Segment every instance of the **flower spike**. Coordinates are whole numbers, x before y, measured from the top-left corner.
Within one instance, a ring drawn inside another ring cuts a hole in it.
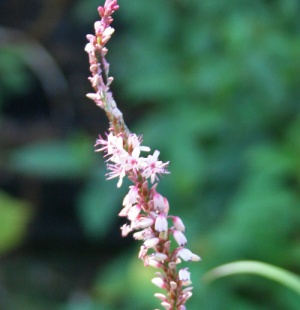
[[[128,219],[128,223],[121,227],[122,236],[126,236],[132,232],[135,239],[143,242],[138,257],[144,261],[144,265],[160,269],[152,280],[153,284],[165,290],[165,294],[158,293],[154,296],[161,300],[161,304],[164,309],[177,310],[184,310],[186,302],[192,295],[190,273],[187,268],[177,269],[177,265],[181,263],[181,259],[185,261],[199,261],[200,257],[184,247],[188,241],[184,234],[185,226],[180,218],[169,214],[169,201],[157,191],[159,176],[163,174],[169,174],[168,167],[169,162],[163,162],[159,160],[160,151],[156,150],[151,154],[143,155],[150,152],[150,148],[142,144],[142,137],[130,132],[125,123],[121,112],[117,106],[110,89],[113,78],[109,76],[109,64],[106,59],[107,51],[106,44],[110,39],[114,32],[111,24],[113,20],[112,15],[119,7],[117,0],[106,0],[103,6],[99,6],[98,11],[101,19],[94,24],[95,34],[86,36],[88,41],[85,48],[89,58],[91,77],[88,77],[95,92],[87,94],[88,98],[94,101],[96,105],[105,111],[109,121],[109,133],[104,137],[99,136],[95,143],[96,151],[104,152],[108,170],[107,179],[118,178],[117,187],[121,186],[124,178],[128,178],[133,183],[123,201],[123,208],[118,215]],[[178,247],[171,251],[171,237],[176,241]]]

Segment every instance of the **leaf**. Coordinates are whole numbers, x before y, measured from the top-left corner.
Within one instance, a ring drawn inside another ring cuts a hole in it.
[[[4,192],[0,192],[0,253],[6,252],[14,248],[20,244],[26,234],[28,224],[31,219],[32,211],[31,213],[30,207],[27,203],[21,200],[11,197]]]
[[[269,279],[277,282],[296,292],[296,293],[300,295],[300,277],[297,275],[282,268],[261,262],[255,261],[238,261],[233,263],[225,264],[213,269],[204,275],[203,279],[207,282],[211,282],[223,277],[229,276],[237,274],[255,274]]]
[[[93,151],[92,142],[85,138],[81,138],[77,140],[59,141],[58,140],[32,143],[18,149],[12,153],[10,160],[10,165],[11,169],[20,173],[28,175],[46,178],[72,178],[85,176],[90,170],[89,168],[93,162]]]

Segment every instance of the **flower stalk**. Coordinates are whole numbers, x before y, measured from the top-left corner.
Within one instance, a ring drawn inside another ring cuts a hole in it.
[[[187,240],[184,234],[185,226],[180,218],[169,214],[169,203],[166,197],[162,196],[157,190],[160,175],[169,174],[168,167],[169,162],[163,162],[159,160],[159,151],[155,150],[153,154],[143,155],[150,152],[150,148],[142,145],[142,137],[130,132],[125,123],[121,112],[117,106],[110,89],[113,78],[109,76],[109,64],[105,58],[108,51],[106,45],[114,31],[111,25],[113,20],[112,15],[119,7],[117,0],[106,0],[104,6],[100,6],[98,10],[101,20],[94,23],[95,35],[87,35],[88,42],[84,50],[88,53],[89,58],[91,77],[88,77],[95,92],[86,95],[93,100],[99,107],[105,111],[109,121],[109,133],[104,137],[99,136],[95,143],[96,151],[104,152],[108,167],[107,179],[118,178],[117,188],[122,185],[122,181],[126,177],[133,183],[123,201],[123,207],[118,216],[128,218],[128,223],[121,227],[122,236],[126,236],[132,232],[135,239],[143,242],[138,255],[143,261],[145,266],[151,266],[159,270],[152,280],[153,284],[164,290],[166,294],[158,293],[154,295],[161,301],[162,308],[169,310],[186,310],[186,302],[192,295],[192,284],[188,268],[178,268],[179,264],[183,261],[199,261],[200,257],[185,247]],[[171,244],[174,240],[178,245],[175,249],[171,249]]]

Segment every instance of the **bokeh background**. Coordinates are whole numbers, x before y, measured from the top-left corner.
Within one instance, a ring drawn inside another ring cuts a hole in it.
[[[190,265],[195,292],[187,309],[221,310],[299,309],[299,296],[278,284],[262,278],[242,275],[222,279],[210,285],[204,284],[202,277],[205,272],[221,264],[239,260],[257,260],[273,264],[300,274],[300,64],[300,2],[296,0],[222,0],[120,0],[121,9],[115,14],[114,28],[116,32],[109,44],[108,58],[115,81],[112,87],[115,98],[131,130],[144,135],[144,144],[161,151],[162,161],[171,160],[171,174],[162,178],[158,190],[169,199],[172,213],[181,216],[188,228],[189,248],[203,257],[203,262]],[[106,116],[84,95],[91,90],[88,80],[88,59],[83,49],[86,43],[85,34],[93,32],[93,23],[98,17],[96,9],[102,0],[1,0],[0,5],[0,288],[0,309],[7,310],[102,310],[130,309],[141,310],[159,308],[159,302],[152,296],[157,290],[150,282],[155,270],[145,267],[137,257],[139,246],[131,237],[121,239],[119,228],[123,222],[117,215],[129,183],[117,191],[115,180],[107,182],[104,176],[106,170],[101,154],[95,154],[93,145],[96,138],[107,130]]]

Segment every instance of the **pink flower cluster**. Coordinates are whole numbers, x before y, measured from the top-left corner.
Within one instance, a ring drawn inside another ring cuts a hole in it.
[[[200,257],[186,248],[187,240],[184,234],[185,226],[180,218],[169,214],[169,203],[166,197],[162,196],[157,190],[159,175],[169,173],[167,169],[169,162],[163,162],[159,160],[159,151],[154,151],[153,155],[142,156],[143,153],[150,153],[150,148],[142,145],[142,137],[128,131],[121,113],[118,109],[109,88],[112,78],[108,77],[109,66],[105,58],[107,51],[105,45],[114,31],[110,26],[112,21],[111,14],[118,8],[117,0],[106,0],[104,6],[98,8],[102,20],[95,23],[95,35],[87,35],[89,42],[85,49],[89,55],[91,76],[90,80],[96,93],[87,94],[98,106],[105,110],[110,122],[110,131],[105,138],[100,136],[96,143],[96,151],[103,151],[107,160],[108,171],[107,179],[118,178],[117,186],[120,187],[125,176],[133,183],[123,201],[123,207],[118,216],[127,217],[129,222],[121,227],[122,235],[126,236],[132,232],[135,239],[142,241],[139,256],[144,262],[144,266],[151,266],[160,270],[152,280],[155,285],[165,290],[166,294],[158,293],[154,295],[160,300],[163,307],[168,310],[186,310],[185,303],[192,295],[190,273],[186,267],[178,269],[178,265],[183,261],[199,261]],[[177,243],[177,247],[171,249],[172,239]]]
[[[192,296],[192,290],[190,277],[190,273],[187,268],[182,268],[177,271],[177,266],[182,260],[187,261],[199,261],[200,257],[185,247],[187,240],[184,234],[185,227],[181,219],[176,216],[169,215],[169,203],[166,197],[162,196],[157,190],[158,175],[168,173],[166,169],[168,162],[164,163],[158,159],[159,152],[155,151],[153,155],[142,157],[140,152],[149,152],[151,148],[141,145],[142,139],[131,132],[125,142],[121,134],[115,135],[111,132],[107,135],[107,139],[99,138],[96,143],[97,151],[104,151],[108,162],[107,166],[110,171],[107,175],[108,179],[115,178],[119,178],[118,187],[121,186],[123,178],[126,176],[135,184],[129,187],[129,191],[123,201],[123,208],[118,215],[129,219],[129,224],[124,224],[121,228],[123,236],[127,236],[131,232],[135,231],[133,237],[137,240],[144,241],[140,249],[139,256],[144,262],[144,266],[151,266],[162,270],[162,272],[157,272],[156,277],[152,279],[152,282],[159,287],[167,291],[167,295],[159,293],[154,295],[162,301],[162,306],[166,309],[185,309],[184,303]],[[171,235],[176,242],[178,247],[171,251]]]
[[[142,179],[150,178],[152,183],[156,180],[158,180],[158,174],[169,173],[165,168],[169,163],[164,163],[158,160],[159,151],[155,151],[153,155],[149,155],[145,158],[140,156],[141,151],[150,152],[150,147],[141,146],[141,138],[134,134],[130,133],[125,142],[121,134],[115,135],[112,132],[107,135],[107,139],[99,138],[96,142],[96,146],[100,145],[101,147],[96,151],[105,151],[106,155],[113,164],[108,164],[108,169],[112,171],[108,175],[108,179],[119,177],[118,187],[122,186],[122,180],[126,175],[133,183],[137,183]],[[125,144],[126,148],[123,148]]]

